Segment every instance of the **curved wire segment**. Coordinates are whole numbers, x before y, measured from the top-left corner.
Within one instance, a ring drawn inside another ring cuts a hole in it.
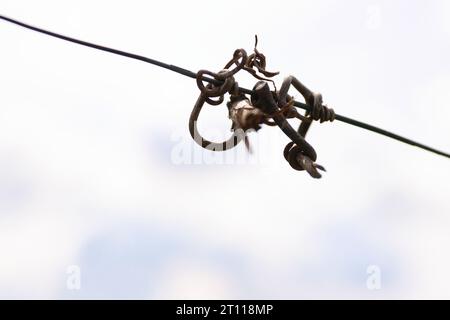
[[[30,25],[14,19],[1,15],[0,14],[0,19],[28,29],[67,41],[95,49],[138,60],[164,68],[191,78],[195,79],[197,78],[197,74],[189,70],[140,55],[135,54],[80,40]],[[388,131],[369,124],[340,115],[336,114],[334,119],[342,122],[367,130],[374,132],[379,134],[399,141],[428,151],[445,157],[450,159],[450,154],[436,149]],[[296,101],[293,103],[297,107],[312,112],[311,107],[304,103]],[[223,81],[207,77],[203,77],[202,80],[216,85],[221,85]],[[239,91],[246,94],[252,94],[254,90],[238,87]]]

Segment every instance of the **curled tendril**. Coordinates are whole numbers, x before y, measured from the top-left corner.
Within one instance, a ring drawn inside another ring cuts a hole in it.
[[[303,152],[301,148],[297,146],[294,142],[289,142],[286,146],[283,152],[285,158],[289,164],[294,170],[301,171],[305,170],[314,178],[321,178],[321,174],[317,171],[319,170],[326,171],[324,167],[318,164],[313,161]]]
[[[266,56],[257,50],[258,38],[255,34],[255,40],[254,53],[249,56],[248,57],[244,66],[243,69],[248,72],[254,77],[259,80],[268,81],[272,83],[276,92],[276,85],[275,83],[271,78],[279,74],[279,72],[270,72],[266,70]],[[258,73],[262,74],[263,76],[259,75]]]

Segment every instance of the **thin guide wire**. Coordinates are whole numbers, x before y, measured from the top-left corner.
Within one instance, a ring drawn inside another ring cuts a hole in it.
[[[143,56],[123,51],[92,43],[66,36],[57,33],[33,26],[11,18],[1,15],[0,14],[0,19],[14,24],[40,33],[84,46],[103,51],[122,56],[141,61],[164,68],[185,76],[195,79],[197,74],[189,70],[153,59]],[[380,128],[342,115],[336,114],[335,119],[342,122],[374,132],[379,134],[399,141],[428,151],[445,157],[450,158],[450,154],[436,149]],[[305,110],[311,111],[310,106],[295,100],[294,105]],[[204,81],[218,85],[222,82],[212,78],[203,77]],[[250,94],[254,91],[248,89],[239,87],[239,89],[242,93]]]

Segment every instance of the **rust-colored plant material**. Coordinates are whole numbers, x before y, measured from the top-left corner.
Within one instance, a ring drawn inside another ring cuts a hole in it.
[[[305,170],[312,176],[319,179],[320,175],[317,169],[324,171],[324,168],[316,164],[316,152],[305,140],[306,134],[313,120],[328,121],[337,120],[428,151],[450,159],[450,154],[367,123],[337,114],[332,110],[323,105],[321,95],[312,92],[293,76],[286,78],[280,90],[276,89],[274,80],[268,79],[278,74],[277,72],[270,72],[266,70],[266,57],[256,49],[257,43],[256,35],[254,53],[248,57],[244,49],[237,49],[232,58],[218,74],[203,69],[197,73],[186,69],[147,57],[70,37],[40,28],[31,25],[5,16],[0,15],[0,19],[27,29],[66,41],[87,47],[151,64],[197,80],[197,84],[201,92],[191,114],[189,125],[190,131],[195,141],[205,148],[212,150],[226,150],[232,148],[243,139],[246,143],[246,147],[250,149],[245,130],[259,130],[263,124],[270,126],[278,126],[290,137],[291,141],[285,148],[284,154],[291,167],[297,170]],[[215,143],[205,140],[199,135],[196,125],[200,112],[205,102],[211,105],[218,105],[223,102],[225,93],[231,94],[228,104],[229,116],[233,123],[232,128],[233,134],[227,141],[220,143]],[[254,86],[255,90],[249,90],[238,86],[233,76],[241,70],[245,70],[261,81]],[[294,100],[287,93],[292,84],[305,98],[306,104]],[[297,132],[286,122],[288,118],[297,118],[302,120]],[[309,110],[305,115],[301,115],[296,111],[295,107]],[[267,82],[271,82],[274,86],[273,92],[269,88]],[[234,69],[229,70],[233,65],[237,65]],[[210,83],[206,86],[203,82]]]
[[[305,170],[314,178],[321,178],[320,170],[325,171],[324,167],[316,163],[317,155],[315,150],[305,139],[307,133],[313,120],[322,122],[335,120],[335,112],[323,104],[321,94],[312,92],[297,79],[293,75],[285,78],[280,89],[276,89],[275,82],[270,79],[279,73],[266,71],[266,57],[256,49],[257,41],[256,37],[254,52],[249,57],[244,49],[238,49],[234,52],[233,57],[225,66],[223,70],[216,73],[206,70],[200,70],[197,74],[197,85],[200,90],[200,94],[191,113],[189,121],[189,129],[192,137],[203,148],[213,151],[224,151],[235,147],[240,141],[244,140],[248,149],[250,149],[247,136],[249,130],[258,131],[262,125],[277,126],[292,140],[284,148],[284,156],[292,168],[299,171]],[[227,105],[229,113],[229,117],[232,121],[232,136],[227,140],[219,143],[209,141],[201,136],[197,128],[197,120],[204,104],[219,105],[224,102],[225,93],[230,95]],[[245,70],[259,80],[253,88],[253,93],[248,97],[240,91],[238,84],[233,76],[241,70]],[[311,107],[311,112],[307,111],[304,115],[299,114],[294,105],[294,99],[287,94],[292,85],[304,98],[306,103]],[[302,121],[296,131],[286,119],[296,118]],[[204,84],[204,76],[209,76],[222,84],[216,85],[212,83]],[[269,82],[273,84],[275,90],[270,90]]]

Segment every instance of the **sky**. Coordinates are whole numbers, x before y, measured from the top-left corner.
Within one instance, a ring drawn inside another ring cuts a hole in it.
[[[448,159],[340,122],[313,124],[307,137],[318,153],[318,162],[328,170],[319,181],[310,178],[306,173],[292,170],[281,154],[288,139],[276,128],[266,127],[249,136],[254,150],[250,156],[243,145],[223,154],[203,150],[191,140],[188,130],[189,114],[199,94],[195,81],[155,66],[68,43],[0,21],[0,298],[59,299],[410,299],[450,299],[450,206],[448,182],[450,178]],[[0,0],[1,14],[63,34],[154,58],[195,71],[202,69],[220,71],[237,48],[253,49],[255,33],[259,38],[258,49],[267,56],[267,70],[281,72],[274,80],[280,85],[284,76],[294,75],[315,92],[321,92],[325,102],[339,114],[361,120],[446,151],[450,150],[448,119],[450,115],[450,5],[448,1],[352,1],[222,1],[42,1]],[[218,140],[231,134],[225,105],[205,108],[199,120],[199,130],[208,138]],[[235,77],[241,86],[251,88],[256,80],[240,74]],[[290,92],[301,101],[300,93]]]

